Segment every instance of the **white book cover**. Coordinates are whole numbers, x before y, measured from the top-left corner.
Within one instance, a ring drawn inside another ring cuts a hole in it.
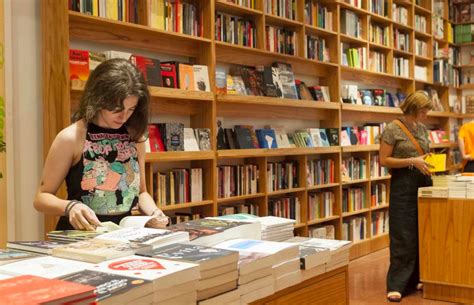
[[[209,78],[208,67],[204,65],[193,65],[194,79],[194,88],[199,91],[203,91],[210,92],[210,87]]]
[[[292,242],[297,242],[301,245],[308,247],[313,247],[326,248],[330,250],[332,255],[336,254],[336,253],[344,250],[348,250],[350,247],[352,242],[347,240],[339,240],[327,239],[317,238],[299,237],[295,237]]]
[[[292,219],[284,218],[273,216],[266,216],[258,218],[262,226],[262,230],[266,230],[269,228],[287,226],[293,226],[296,222],[296,221]]]
[[[88,263],[60,258],[49,256],[42,256],[40,257],[34,258],[0,266],[0,273],[17,276],[22,275],[33,275],[52,279],[89,268],[94,265]]]
[[[199,279],[199,265],[195,264],[181,262],[133,255],[128,257],[111,260],[94,265],[88,268],[90,270],[105,272],[138,278],[152,281],[157,284],[156,289],[162,289],[174,286],[184,282]]]
[[[273,259],[273,265],[277,265],[285,261],[298,257],[299,253],[298,245],[292,243],[278,242],[267,241],[247,239],[233,239],[216,245],[216,247],[222,248],[230,250],[241,251],[264,253],[267,254],[272,255]]]
[[[173,232],[169,230],[164,229],[160,229],[139,227],[131,227],[123,228],[118,230],[103,234],[94,239],[109,240],[127,242],[133,242],[140,243],[153,246],[153,248],[160,247],[175,243],[185,242],[189,241],[189,232]]]
[[[184,151],[198,151],[200,150],[196,139],[195,136],[195,134],[192,128],[184,128]]]

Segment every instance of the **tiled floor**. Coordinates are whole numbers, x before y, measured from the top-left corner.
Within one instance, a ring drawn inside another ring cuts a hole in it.
[[[349,291],[350,305],[368,305],[391,304],[396,304],[398,303],[391,303],[386,300],[386,275],[389,265],[389,250],[387,248],[355,260],[351,261],[349,265]],[[452,303],[423,299],[421,291],[401,299],[403,300],[398,304],[420,305],[431,305],[454,304]]]

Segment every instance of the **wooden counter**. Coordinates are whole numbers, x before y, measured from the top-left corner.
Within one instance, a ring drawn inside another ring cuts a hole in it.
[[[306,304],[317,305],[338,305],[349,304],[348,291],[348,268],[346,266],[328,272],[307,280],[298,284],[279,291],[272,295],[251,303],[251,305],[260,305],[295,304],[302,305]]]
[[[464,199],[429,198],[419,198],[418,204],[419,208],[419,237],[420,259],[420,276],[424,286],[423,294],[424,298],[463,303],[474,303],[474,200]]]

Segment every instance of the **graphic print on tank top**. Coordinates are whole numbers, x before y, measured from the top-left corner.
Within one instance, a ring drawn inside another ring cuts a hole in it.
[[[137,156],[137,150],[134,142],[130,138],[125,127],[116,130],[112,129],[105,129],[93,124],[89,124],[87,133],[83,149],[83,171],[81,185],[81,189],[85,191],[81,197],[83,203],[89,206],[99,215],[121,214],[130,211],[131,207],[138,201],[139,188],[140,184],[139,167]]]

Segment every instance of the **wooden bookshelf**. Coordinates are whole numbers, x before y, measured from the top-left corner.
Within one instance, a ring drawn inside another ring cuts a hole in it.
[[[202,92],[150,87],[151,101],[151,113],[156,116],[168,114],[186,117],[193,128],[204,127],[212,129],[212,151],[148,153],[146,157],[147,185],[151,188],[154,168],[175,163],[202,167],[205,175],[203,201],[171,205],[163,208],[167,212],[184,209],[200,212],[205,216],[216,216],[219,205],[238,201],[251,202],[259,205],[261,216],[268,215],[268,198],[290,195],[300,198],[302,220],[295,229],[298,234],[307,235],[309,226],[331,223],[335,226],[336,238],[341,238],[343,218],[362,214],[367,220],[367,239],[357,244],[350,257],[357,257],[389,245],[387,236],[371,236],[371,212],[387,207],[365,209],[354,214],[342,213],[342,186],[361,185],[369,199],[371,183],[389,183],[389,177],[372,178],[343,183],[339,174],[343,155],[352,155],[364,158],[369,165],[371,156],[379,150],[379,144],[339,147],[218,150],[215,139],[217,132],[215,124],[217,117],[264,119],[307,120],[322,128],[340,128],[356,121],[370,123],[390,121],[402,114],[398,108],[345,104],[338,103],[342,87],[345,82],[357,82],[363,86],[411,92],[433,84],[433,61],[431,54],[433,39],[431,28],[431,2],[426,0],[421,6],[402,0],[389,0],[389,8],[393,2],[408,9],[408,25],[394,22],[391,9],[386,17],[368,11],[366,0],[361,8],[356,8],[342,1],[318,1],[333,13],[332,29],[326,29],[304,23],[304,0],[297,0],[296,19],[292,20],[265,13],[263,0],[256,0],[256,8],[252,9],[220,0],[201,1],[199,7],[204,18],[202,37],[198,37],[155,29],[147,26],[147,7],[139,6],[140,24],[121,22],[68,11],[66,3],[57,6],[57,1],[45,0],[42,6],[43,55],[44,61],[43,79],[44,139],[45,155],[58,131],[70,124],[71,113],[76,109],[84,87],[83,83],[69,83],[68,49],[75,41],[83,41],[107,47],[154,53],[186,57],[198,64],[209,66],[211,88],[214,88],[214,73],[216,65],[271,65],[275,60],[291,64],[295,74],[316,79],[320,85],[329,87],[331,102],[321,102],[249,96],[217,95],[213,92]],[[217,167],[221,162],[254,163],[259,165],[260,173],[259,189],[256,194],[227,198],[217,198]],[[255,21],[257,41],[255,49],[215,40],[215,11],[249,18]],[[348,67],[341,64],[340,42],[380,52],[387,55],[387,71],[382,73]],[[283,160],[298,160],[300,176],[298,188],[266,192],[266,163]],[[297,37],[296,54],[291,55],[270,52],[265,49],[265,25],[280,26],[294,30]],[[328,158],[335,160],[335,183],[314,186],[306,185],[306,163],[314,156],[321,159]],[[334,216],[318,220],[308,220],[307,194],[321,190],[332,190],[335,196]],[[325,38],[329,49],[329,63],[304,57],[304,35],[312,35]],[[363,35],[357,38],[341,33],[340,15],[342,10],[354,11],[361,18]],[[389,44],[385,45],[371,43],[367,37],[370,22],[389,27]],[[394,48],[392,32],[396,29],[408,34],[411,48],[406,52]],[[410,77],[395,76],[392,66],[395,56],[409,59]],[[455,117],[449,112],[431,112],[429,121],[449,132],[447,121]],[[415,55],[413,47],[416,38],[426,41],[429,57]],[[419,32],[414,29],[414,14],[426,16],[427,32]],[[414,80],[413,71],[416,63],[428,68],[426,81]],[[56,219],[46,216],[45,230],[54,229]],[[447,108],[449,94],[439,93],[442,102]],[[454,146],[434,145],[433,149],[444,148],[451,150]],[[470,85],[459,89],[474,89]],[[435,41],[448,44],[444,39]],[[60,195],[65,196],[64,188]]]

